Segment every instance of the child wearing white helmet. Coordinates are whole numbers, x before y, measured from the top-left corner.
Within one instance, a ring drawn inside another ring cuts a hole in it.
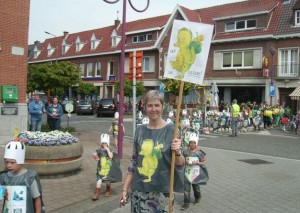
[[[109,174],[111,167],[111,161],[113,158],[113,153],[110,149],[109,146],[110,142],[110,138],[108,134],[101,134],[100,139],[100,148],[96,150],[96,152],[92,155],[94,155],[94,159],[97,160],[97,179],[95,193],[93,197],[92,198],[93,201],[98,200],[100,194],[102,181],[107,183],[106,184],[106,188],[105,197],[109,197],[111,194],[110,189],[111,185],[110,182],[111,180]]]
[[[200,202],[201,198],[200,184],[205,184],[208,179],[208,175],[207,170],[204,164],[205,164],[205,153],[197,147],[199,138],[197,134],[193,132],[193,133],[190,134],[189,139],[189,146],[187,149],[183,150],[183,155],[185,158],[185,173],[184,196],[184,203],[181,209],[182,210],[189,208],[191,189],[192,186],[194,194],[193,192],[195,198],[195,202],[193,203],[197,204]]]
[[[111,133],[112,133],[112,135],[114,139],[115,146],[118,147],[118,131],[119,127],[118,122],[119,116],[119,112],[116,112],[114,115],[114,119],[111,126],[108,131]],[[125,133],[125,129],[123,124],[123,133]]]
[[[9,209],[9,202],[5,202],[11,200],[12,200],[13,193],[8,190],[14,187],[21,187],[23,191],[23,194],[20,193],[18,196],[22,197],[26,194],[26,204],[19,206],[22,208],[22,212],[34,213],[35,212],[41,212],[44,207],[42,200],[42,194],[41,187],[37,173],[34,171],[27,170],[23,165],[25,161],[25,152],[26,148],[23,142],[16,141],[12,141],[5,145],[4,161],[7,171],[0,173],[0,185],[7,186],[7,193],[6,198],[4,202],[4,209]]]

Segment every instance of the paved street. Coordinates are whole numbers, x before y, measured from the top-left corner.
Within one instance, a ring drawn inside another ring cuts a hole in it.
[[[253,213],[279,213],[283,212],[294,213],[299,212],[300,206],[300,159],[295,153],[299,153],[299,137],[294,135],[287,135],[278,130],[265,131],[267,132],[241,134],[236,138],[232,138],[225,135],[204,135],[200,140],[200,145],[207,154],[207,166],[209,171],[210,179],[207,185],[201,187],[202,199],[200,205],[192,205],[184,212],[225,213]],[[112,189],[112,196],[104,199],[103,194],[98,201],[92,202],[90,198],[94,191],[95,181],[95,163],[92,159],[91,155],[98,146],[99,135],[107,129],[112,118],[98,118],[91,116],[78,116],[74,115],[70,126],[75,126],[79,131],[75,134],[84,145],[83,164],[81,171],[71,176],[52,179],[43,178],[44,199],[49,213],[56,213],[83,212],[88,213],[97,212],[102,213],[110,212],[114,213],[123,212],[130,212],[129,205],[124,208],[118,208],[118,199],[121,188],[121,183],[113,184]],[[132,148],[131,137],[126,134],[124,141],[124,152],[121,166],[124,176],[129,162]],[[183,201],[183,195],[175,193],[175,201],[174,212],[179,212]],[[127,134],[131,124],[130,119],[126,118],[124,122]]]

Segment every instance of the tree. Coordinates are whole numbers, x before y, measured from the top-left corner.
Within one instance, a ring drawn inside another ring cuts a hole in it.
[[[164,83],[165,87],[164,90],[177,96],[179,95],[179,92],[181,81],[173,79],[165,79],[163,83]],[[186,82],[184,84],[183,92],[183,96],[189,95],[191,91],[192,85],[192,83]]]
[[[60,62],[53,64],[37,64],[29,65],[28,69],[27,82],[27,92],[33,92],[36,90],[42,90],[47,91],[51,89],[51,91],[61,91],[80,83],[81,81],[81,73],[79,68],[75,64],[68,62]]]
[[[91,96],[95,93],[97,88],[95,87],[93,83],[83,83],[83,82],[79,84],[77,91],[81,96],[82,97],[86,95],[90,95]]]
[[[124,96],[129,98],[129,101],[132,96],[133,98],[133,83],[127,79],[125,79],[124,86]],[[144,94],[145,87],[144,89],[144,83],[140,81],[137,81],[136,84],[136,95],[137,97],[142,95],[143,94]],[[115,85],[115,89],[117,93],[119,93],[120,83],[118,80]]]

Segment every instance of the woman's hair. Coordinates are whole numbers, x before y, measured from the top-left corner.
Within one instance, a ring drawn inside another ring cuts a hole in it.
[[[144,102],[146,106],[148,102],[148,101],[155,100],[159,100],[163,107],[164,105],[164,99],[163,94],[162,94],[155,90],[151,90],[147,92],[144,98]]]

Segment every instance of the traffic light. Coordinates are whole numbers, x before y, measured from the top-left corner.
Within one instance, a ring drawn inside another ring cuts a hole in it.
[[[143,51],[137,51],[135,57],[136,61],[135,59],[136,64],[133,63],[134,59],[134,53],[132,52],[129,53],[129,80],[132,80],[133,78],[133,69],[135,66],[136,70],[136,80],[141,80],[143,79],[142,72],[142,67],[143,55]]]

